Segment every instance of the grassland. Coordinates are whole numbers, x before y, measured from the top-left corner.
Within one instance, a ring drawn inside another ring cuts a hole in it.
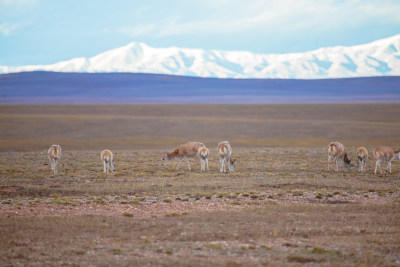
[[[0,106],[1,131],[0,156],[0,266],[27,265],[161,265],[200,266],[221,265],[228,266],[311,265],[334,266],[353,265],[360,266],[397,266],[400,260],[400,161],[393,161],[392,174],[373,175],[373,158],[368,161],[369,167],[365,173],[360,173],[354,168],[347,172],[327,171],[326,144],[333,139],[341,141],[347,146],[352,159],[358,145],[365,145],[371,154],[374,146],[383,144],[395,147],[399,145],[400,104],[330,104],[323,105],[208,105],[56,106]],[[175,161],[161,167],[161,160],[165,150],[188,140],[203,141],[210,149],[210,171],[201,173],[199,160],[191,159],[192,172],[182,162],[180,171],[175,169]],[[230,139],[238,163],[235,173],[222,174],[217,171],[217,158],[214,148],[218,141]],[[47,147],[54,142],[64,147],[58,175],[52,176],[46,154]],[[105,146],[116,152],[116,169],[114,174],[107,176],[103,174],[99,153]]]
[[[324,146],[332,140],[340,140],[347,146],[354,146],[398,145],[398,138],[395,132],[399,130],[400,118],[400,104],[310,104],[232,105],[223,105],[115,105],[111,106],[101,105],[30,105],[22,106],[6,105],[0,106],[0,151],[34,151],[46,149],[50,143],[58,143],[69,150],[97,150],[106,146],[112,149],[132,150],[141,149],[169,149],[177,144],[191,140],[200,140],[210,147],[214,147],[219,140],[229,140],[238,147],[295,146]]]

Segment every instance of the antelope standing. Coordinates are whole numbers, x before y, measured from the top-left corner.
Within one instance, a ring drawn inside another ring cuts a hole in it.
[[[205,167],[207,167],[207,171],[209,170],[208,161],[209,150],[205,147],[200,147],[198,151],[198,152],[200,159],[201,167],[201,171],[205,171]]]
[[[391,148],[386,146],[381,146],[374,149],[373,154],[376,160],[374,174],[376,174],[378,165],[379,167],[380,173],[382,173],[380,164],[382,163],[380,162],[388,161],[387,165],[386,170],[389,169],[390,174],[391,172],[391,162],[396,158],[400,159],[400,155],[399,151],[395,151]]]
[[[349,168],[353,166],[351,163],[351,159],[348,158],[344,145],[338,142],[331,142],[328,147],[328,171],[329,169],[329,164],[332,158],[336,163],[336,172],[340,171],[339,170],[339,161],[342,162],[343,167],[345,171],[349,170]]]
[[[359,171],[363,171],[367,165],[368,153],[367,149],[364,147],[360,147],[356,150],[356,154],[358,159],[358,169]]]
[[[232,157],[232,149],[228,141],[223,141],[217,144],[217,153],[219,157],[220,167],[220,172],[226,172],[226,165],[229,165],[228,166],[229,172],[233,172],[235,167],[235,164],[236,160],[233,160]]]
[[[199,149],[206,146],[202,143],[198,142],[188,142],[188,143],[180,145],[177,147],[171,152],[166,154],[166,157],[163,158],[164,163],[163,161],[162,165],[166,166],[168,162],[174,159],[178,159],[177,170],[179,169],[179,166],[183,158],[186,162],[187,162],[189,171],[191,171],[190,162],[189,164],[188,157],[193,157],[197,155],[198,155]]]
[[[50,161],[52,172],[53,170],[54,175],[58,173],[57,168],[57,161],[61,158],[62,152],[61,147],[58,145],[53,145],[49,148],[48,153],[48,157]]]
[[[110,150],[106,149],[101,152],[101,159],[104,165],[104,173],[106,174],[110,173],[109,172],[110,169],[112,174],[114,169],[115,159],[113,154]]]

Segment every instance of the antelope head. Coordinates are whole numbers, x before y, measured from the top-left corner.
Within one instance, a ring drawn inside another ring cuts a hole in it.
[[[234,170],[236,166],[236,164],[235,164],[237,160],[235,159],[230,159],[230,163],[232,170]]]
[[[163,158],[162,161],[163,159],[162,166],[166,166],[169,160],[169,154],[171,154],[167,152]]]
[[[109,167],[110,165],[111,172],[115,171],[114,170],[115,162],[115,158],[113,158],[112,162],[111,160]]]
[[[344,167],[346,170],[347,171],[351,168],[349,167],[354,167],[355,165],[351,163],[351,159],[348,158],[347,154],[345,154],[344,157]]]

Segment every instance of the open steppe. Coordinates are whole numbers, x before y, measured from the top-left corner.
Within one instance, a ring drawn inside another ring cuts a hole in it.
[[[44,150],[54,143],[58,143],[68,150],[97,150],[106,147],[117,149],[134,151],[138,149],[170,149],[181,143],[193,140],[199,140],[212,148],[221,140],[228,140],[236,147],[301,146],[325,146],[332,140],[340,140],[347,146],[375,146],[383,144],[394,146],[398,145],[398,135],[400,119],[400,104],[388,104],[253,104],[234,105],[230,104],[212,105],[172,105],[168,104],[148,105],[0,105],[0,151],[35,151]]]
[[[371,154],[366,172],[360,174],[354,167],[348,172],[327,171],[327,144],[333,140],[341,141],[348,149],[350,157],[355,161],[355,149],[362,144],[371,153],[376,145],[387,145],[399,149],[400,104],[275,104],[271,105],[64,105],[0,106],[0,264],[4,266],[25,265],[152,265],[197,266],[224,265],[229,266],[296,265],[304,264],[328,266],[359,265],[398,266],[400,261],[400,161],[393,161],[391,174],[373,175],[374,160]],[[176,170],[176,161],[161,167],[163,153],[181,143],[194,140],[204,142],[210,150],[210,170],[201,174],[199,159],[191,159],[192,171],[182,162],[180,170]],[[226,139],[231,142],[237,162],[236,172],[228,174],[219,173],[215,149],[218,142]],[[64,148],[58,175],[52,175],[46,153],[52,143],[60,144]],[[116,153],[116,171],[108,176],[103,173],[99,154],[106,147]]]

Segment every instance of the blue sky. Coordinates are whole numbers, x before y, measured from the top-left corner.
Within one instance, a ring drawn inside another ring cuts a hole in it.
[[[226,50],[242,50],[260,53],[279,53],[300,52],[317,49],[321,47],[341,45],[348,46],[366,43],[400,33],[400,0],[378,0],[374,1],[362,0],[263,0],[196,0],[175,1],[155,0],[114,1],[88,0],[0,0],[0,65],[11,66],[34,64],[48,64],[77,57],[90,57],[107,50],[125,45],[132,41],[143,42],[155,47],[166,47],[173,46],[195,48]]]

